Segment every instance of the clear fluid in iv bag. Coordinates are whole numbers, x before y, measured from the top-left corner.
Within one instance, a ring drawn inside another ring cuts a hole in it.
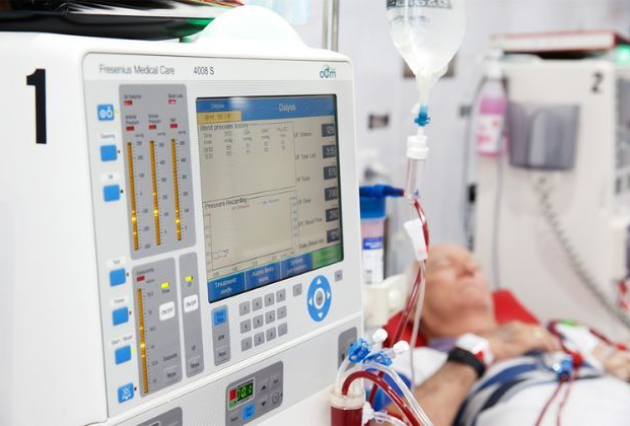
[[[393,41],[401,54],[413,72],[417,75],[419,80],[424,79],[435,82],[446,72],[448,65],[455,55],[462,43],[465,31],[465,5],[464,0],[386,0],[387,8],[387,16]]]

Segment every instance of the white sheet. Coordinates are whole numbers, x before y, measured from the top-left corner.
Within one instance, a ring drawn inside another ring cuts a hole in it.
[[[578,381],[573,384],[570,396],[563,411],[562,426],[630,426],[630,385],[615,378],[607,377]],[[477,426],[533,426],[545,404],[555,389],[556,384],[543,384],[522,390],[508,400],[503,401],[480,415]],[[416,385],[419,385],[441,368],[446,361],[446,354],[429,348],[419,348],[413,352],[416,375]],[[411,369],[408,355],[395,359],[394,369],[409,378]],[[563,395],[563,391],[549,410],[543,423],[544,426],[556,426],[556,417],[557,409]],[[489,372],[491,375],[495,369],[501,369],[501,363],[497,363]]]

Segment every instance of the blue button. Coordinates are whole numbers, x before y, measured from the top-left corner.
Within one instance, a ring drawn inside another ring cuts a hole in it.
[[[317,276],[311,283],[307,295],[307,308],[310,316],[314,321],[319,322],[323,321],[327,316],[330,310],[332,298],[332,293],[329,281],[325,276]]]
[[[122,386],[118,389],[118,401],[119,403],[123,403],[127,401],[132,399],[134,396],[134,385],[130,382],[129,384]]]
[[[219,326],[223,324],[227,321],[227,308],[223,307],[223,308],[216,309],[213,313],[213,318],[214,326]]]
[[[130,361],[131,357],[131,347],[129,346],[123,346],[125,347],[118,348],[115,352],[115,361],[117,365]]]
[[[112,121],[114,120],[115,112],[114,106],[111,104],[102,104],[97,106],[97,110],[98,118],[99,121]]]
[[[118,156],[117,151],[117,147],[114,145],[108,145],[104,146],[101,146],[100,151],[101,156],[101,160],[105,162],[114,161],[116,161]]]
[[[125,283],[126,281],[126,273],[125,269],[117,269],[119,270],[114,270],[110,272],[110,285],[113,286],[121,285]]]
[[[127,307],[119,309],[113,311],[112,315],[113,321],[113,325],[115,326],[126,323],[129,321],[129,312]]]
[[[241,273],[237,274],[211,281],[208,282],[208,297],[210,303],[245,292],[245,274]]]
[[[105,186],[103,192],[104,196],[104,200],[107,202],[117,201],[120,200],[120,189],[119,185],[112,185],[108,186]]]
[[[243,407],[243,412],[242,417],[243,421],[245,421],[249,420],[255,416],[255,403],[250,404]]]

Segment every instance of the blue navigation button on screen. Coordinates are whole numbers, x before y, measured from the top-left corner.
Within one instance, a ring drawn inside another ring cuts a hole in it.
[[[120,200],[120,189],[119,185],[111,185],[109,186],[105,186],[103,192],[105,201],[108,202],[116,201]]]
[[[101,156],[101,160],[105,162],[114,161],[116,161],[118,155],[117,151],[117,147],[114,145],[108,145],[104,146],[101,146],[100,151]]]
[[[132,383],[129,383],[129,384],[122,386],[118,389],[118,402],[121,403],[125,402],[132,399],[134,396],[134,387]]]
[[[208,282],[208,297],[210,303],[245,292],[245,273],[240,273],[226,277],[225,277]]]
[[[113,286],[121,285],[125,283],[126,281],[126,273],[125,269],[118,269],[110,272],[110,285]]]
[[[123,346],[125,347],[118,348],[115,352],[115,361],[117,365],[127,362],[131,359],[131,347],[129,346]]]

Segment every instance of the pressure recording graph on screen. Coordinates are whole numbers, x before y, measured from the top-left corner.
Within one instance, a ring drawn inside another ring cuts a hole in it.
[[[340,212],[336,101],[335,96],[306,96],[302,97],[277,97],[198,99],[197,104],[207,271],[211,301],[219,300],[296,275],[341,261],[343,257]]]

